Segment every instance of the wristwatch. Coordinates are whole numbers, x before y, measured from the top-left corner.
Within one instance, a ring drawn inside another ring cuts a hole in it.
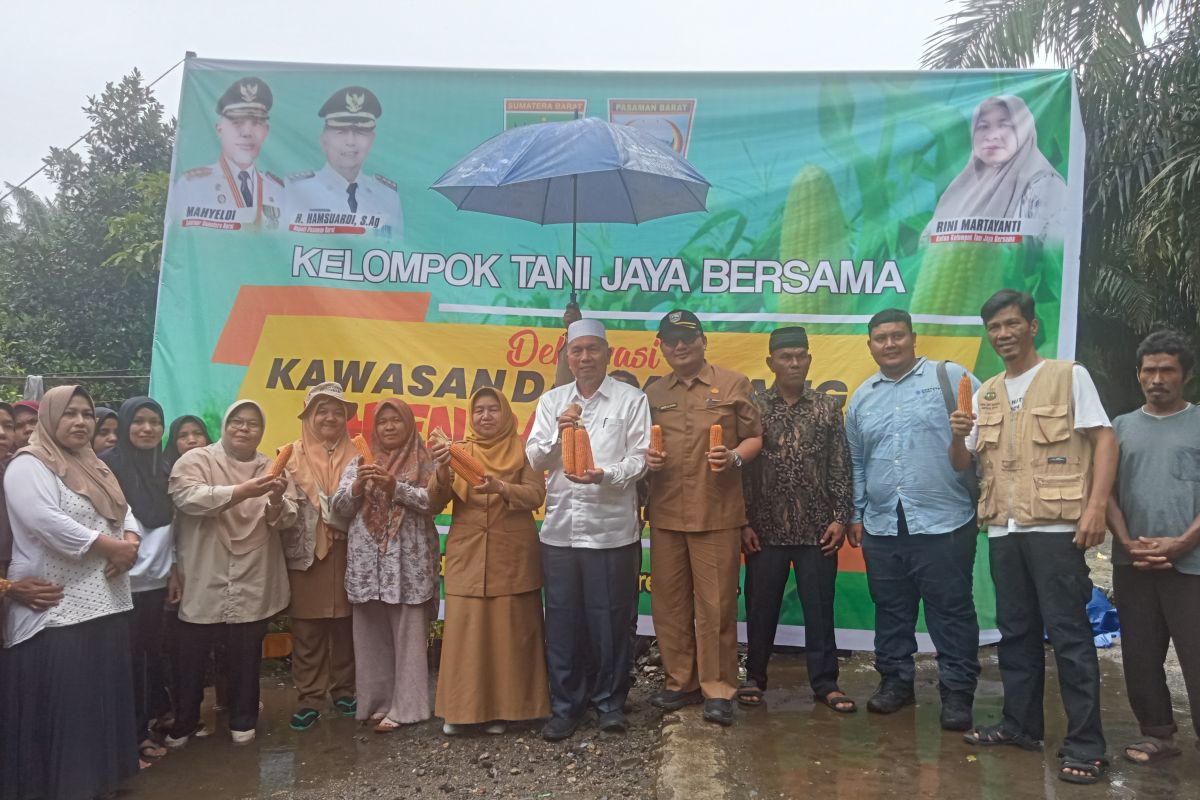
[[[744,462],[742,458],[739,453],[735,450],[732,451],[733,460],[733,464],[734,468],[739,469],[743,467]]]

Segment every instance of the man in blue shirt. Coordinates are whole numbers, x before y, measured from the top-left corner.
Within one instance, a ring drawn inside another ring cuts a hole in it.
[[[876,668],[883,679],[868,703],[868,711],[888,714],[915,702],[914,687],[917,618],[920,604],[924,600],[927,628],[937,653],[943,729],[968,730],[972,724],[971,711],[980,668],[977,654],[979,630],[971,589],[977,536],[974,505],[966,483],[974,477],[957,474],[947,460],[951,439],[945,387],[956,388],[965,369],[947,361],[944,378],[939,376],[939,364],[915,355],[916,338],[908,312],[887,308],[868,321],[869,349],[880,370],[853,393],[845,420],[854,472],[854,518],[848,535],[852,546],[863,546],[869,588],[876,608],[875,634]],[[980,383],[971,375],[973,388]]]

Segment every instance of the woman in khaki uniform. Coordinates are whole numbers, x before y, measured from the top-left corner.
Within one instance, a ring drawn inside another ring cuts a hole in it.
[[[443,730],[449,736],[460,732],[465,724],[487,723],[488,733],[503,733],[506,721],[533,719],[549,715],[548,681],[544,657],[539,543],[532,513],[545,501],[544,475],[529,466],[509,402],[500,391],[485,387],[471,397],[470,432],[462,446],[482,465],[486,480],[475,488],[449,470],[449,449],[444,443],[430,447],[437,466],[429,488],[431,510],[436,513],[452,501],[452,522],[446,545],[444,576],[445,598],[445,631],[434,714],[445,719]]]
[[[351,519],[335,514],[329,501],[337,490],[344,469],[358,454],[347,432],[347,420],[355,414],[358,405],[345,400],[342,386],[332,381],[313,386],[306,395],[301,421],[301,437],[292,444],[294,450],[285,470],[297,489],[298,522],[283,538],[291,591],[290,614],[293,640],[292,668],[298,707],[289,724],[293,730],[306,730],[316,723],[331,696],[340,714],[353,717],[356,712],[354,654],[351,609],[344,584],[347,566],[347,532]]]

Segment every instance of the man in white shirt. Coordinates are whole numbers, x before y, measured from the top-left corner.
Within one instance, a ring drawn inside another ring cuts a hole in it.
[[[547,392],[540,400],[525,451],[533,468],[549,471],[545,519],[541,531],[546,623],[546,653],[550,678],[552,717],[542,732],[547,740],[561,740],[573,735],[589,702],[597,708],[599,729],[618,733],[628,729],[623,709],[629,686],[628,674],[632,643],[629,627],[641,554],[637,483],[644,472],[651,424],[646,394],[606,375],[611,353],[602,322],[585,318],[569,325],[565,354],[575,381]],[[589,434],[595,467],[570,476],[563,469],[561,431],[581,425]]]

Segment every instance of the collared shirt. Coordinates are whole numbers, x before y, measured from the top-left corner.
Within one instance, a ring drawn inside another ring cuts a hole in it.
[[[646,388],[652,422],[662,427],[666,464],[660,471],[651,473],[647,515],[654,528],[676,531],[710,531],[740,528],[746,521],[741,474],[733,467],[714,473],[707,463],[710,426],[721,423],[726,447],[733,448],[744,440],[762,435],[762,426],[758,409],[751,400],[751,384],[745,375],[707,363],[690,383],[682,381],[673,373],[658,379]]]
[[[948,454],[951,437],[945,398],[937,376],[936,363],[921,357],[910,371],[895,381],[878,372],[853,392],[847,413],[846,430],[853,462],[855,522],[862,521],[868,534],[894,536],[897,532],[897,505],[902,504],[910,533],[949,533],[968,523],[976,512],[969,495],[950,463]],[[965,369],[950,362],[946,367],[952,389],[956,388]],[[978,388],[979,382],[971,375],[972,386]]]
[[[789,404],[774,387],[754,395],[753,400],[761,413],[764,443],[760,455],[745,468],[744,485],[747,519],[763,545],[817,545],[829,524],[836,522],[848,524],[851,520],[853,493],[850,455],[840,410],[835,400],[806,388],[794,404]]]
[[[326,163],[319,171],[290,174],[285,181],[286,191],[285,215],[290,231],[322,233],[328,225],[340,228],[339,233],[364,233],[373,231],[399,238],[403,236],[403,216],[399,194],[395,184],[382,175],[359,172],[353,183],[355,187],[353,210],[350,201],[349,181]]]
[[[574,382],[548,391],[540,398],[526,448],[527,457],[534,470],[549,470],[545,518],[540,531],[540,542],[553,546],[604,549],[630,545],[640,537],[637,482],[645,470],[645,455],[649,446],[650,418],[646,395],[640,390],[607,376],[590,398],[583,398]],[[588,434],[596,468],[604,471],[601,484],[582,484],[569,481],[564,475],[557,418],[573,402],[583,409],[581,423]]]

